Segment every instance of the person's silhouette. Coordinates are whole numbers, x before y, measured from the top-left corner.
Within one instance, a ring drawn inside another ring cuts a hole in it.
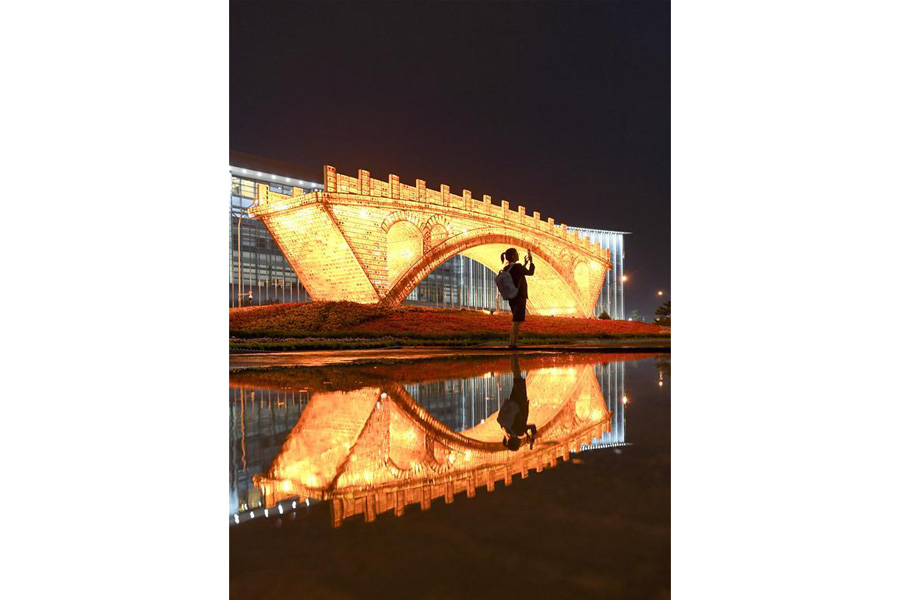
[[[535,425],[527,423],[529,408],[527,393],[526,381],[520,370],[517,355],[511,355],[511,365],[514,377],[512,390],[509,397],[500,408],[497,420],[504,432],[503,445],[513,452],[520,448],[523,436],[528,440],[530,448],[533,448],[537,430]]]
[[[501,271],[508,271],[514,283],[518,290],[518,294],[513,298],[508,300],[512,316],[512,324],[510,332],[510,348],[515,349],[517,345],[520,324],[525,321],[526,303],[528,296],[528,287],[526,276],[534,276],[535,269],[530,250],[526,253],[525,262],[528,266],[524,266],[518,263],[519,256],[516,248],[510,248],[501,254],[501,261],[507,263]]]

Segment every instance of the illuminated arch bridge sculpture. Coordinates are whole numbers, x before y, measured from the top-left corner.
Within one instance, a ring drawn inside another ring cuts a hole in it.
[[[390,175],[388,182],[378,181],[363,169],[354,177],[338,174],[333,166],[324,166],[324,191],[306,193],[295,187],[295,197],[277,193],[264,184],[258,185],[257,202],[250,210],[251,217],[262,220],[313,300],[347,300],[368,304],[399,305],[430,272],[454,255],[463,254],[497,273],[501,251],[509,247],[531,248],[537,270],[529,286],[529,312],[542,315],[591,316],[607,271],[611,268],[609,251],[567,229],[565,224],[556,227],[552,218],[543,221],[538,211],[527,217],[523,205],[513,212],[505,200],[496,206],[486,194],[481,201],[472,198],[470,190],[463,190],[461,197],[450,193],[448,185],[440,185],[440,191],[428,190],[424,180],[416,180],[416,186],[401,184],[397,175]]]
[[[491,493],[499,480],[510,486],[515,474],[525,478],[531,469],[540,472],[570,458],[570,452],[611,431],[611,413],[590,363],[566,367],[533,369],[527,374],[527,387],[530,403],[529,420],[538,427],[533,450],[526,444],[516,453],[504,448],[496,411],[477,426],[458,432],[449,429],[413,400],[402,385],[392,384],[385,387],[366,387],[350,391],[314,392],[297,425],[292,430],[266,476],[255,475],[254,482],[263,492],[267,509],[290,498],[313,498],[330,502],[333,526],[338,527],[347,518],[360,513],[371,523],[379,513],[390,511],[402,516],[407,505],[416,504],[426,511],[434,499],[443,498],[446,503],[453,502],[454,495],[463,491],[471,498],[482,485]]]

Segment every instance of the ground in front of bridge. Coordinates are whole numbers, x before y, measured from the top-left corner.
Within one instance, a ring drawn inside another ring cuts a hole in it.
[[[312,349],[351,349],[393,346],[413,346],[436,345],[469,346],[501,343],[508,339],[511,317],[509,313],[490,314],[485,311],[461,310],[405,306],[393,308],[344,302],[310,302],[249,307],[229,309],[231,347],[232,351],[251,350],[282,351]],[[595,342],[602,345],[644,342],[669,344],[670,328],[647,323],[629,321],[528,315],[520,333],[520,345],[541,345]]]

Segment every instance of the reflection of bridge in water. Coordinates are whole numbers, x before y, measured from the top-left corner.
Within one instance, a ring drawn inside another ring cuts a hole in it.
[[[595,356],[590,360],[574,359],[578,364],[565,364],[557,358],[523,359],[530,404],[529,420],[539,427],[535,445],[512,453],[501,445],[501,429],[496,422],[497,408],[508,395],[501,369],[509,370],[509,360],[492,360],[486,373],[485,361],[456,362],[450,370],[467,377],[442,383],[457,396],[455,420],[438,419],[430,411],[447,403],[432,383],[420,382],[412,373],[443,373],[441,368],[396,369],[379,382],[365,381],[361,371],[348,379],[358,384],[335,382],[341,389],[327,389],[336,384],[319,376],[304,382],[309,400],[266,475],[258,474],[253,478],[268,508],[295,498],[312,498],[329,502],[335,527],[351,515],[362,514],[368,522],[386,510],[402,516],[406,505],[417,504],[425,511],[437,497],[452,503],[455,494],[465,491],[470,498],[480,486],[492,492],[498,480],[510,485],[515,474],[527,477],[530,470],[541,471],[585,447],[624,443],[624,364]],[[470,371],[484,370],[478,376]]]

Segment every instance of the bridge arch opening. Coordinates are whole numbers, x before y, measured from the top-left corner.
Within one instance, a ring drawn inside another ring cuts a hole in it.
[[[388,276],[389,280],[393,282],[421,258],[423,254],[423,235],[420,229],[410,222],[405,220],[401,220],[392,224],[387,232],[386,252]]]
[[[589,316],[599,290],[590,277],[590,267],[581,277],[588,285],[584,290],[576,283],[572,267],[560,263],[559,257],[535,244],[509,231],[492,232],[464,231],[450,237],[424,252],[420,259],[411,264],[395,279],[391,278],[391,287],[381,301],[390,306],[399,305],[422,280],[442,263],[454,255],[461,254],[483,265],[496,274],[501,267],[500,254],[509,247],[516,247],[524,256],[524,250],[531,247],[536,267],[535,275],[529,278],[529,300],[528,311],[532,314],[568,316]]]

